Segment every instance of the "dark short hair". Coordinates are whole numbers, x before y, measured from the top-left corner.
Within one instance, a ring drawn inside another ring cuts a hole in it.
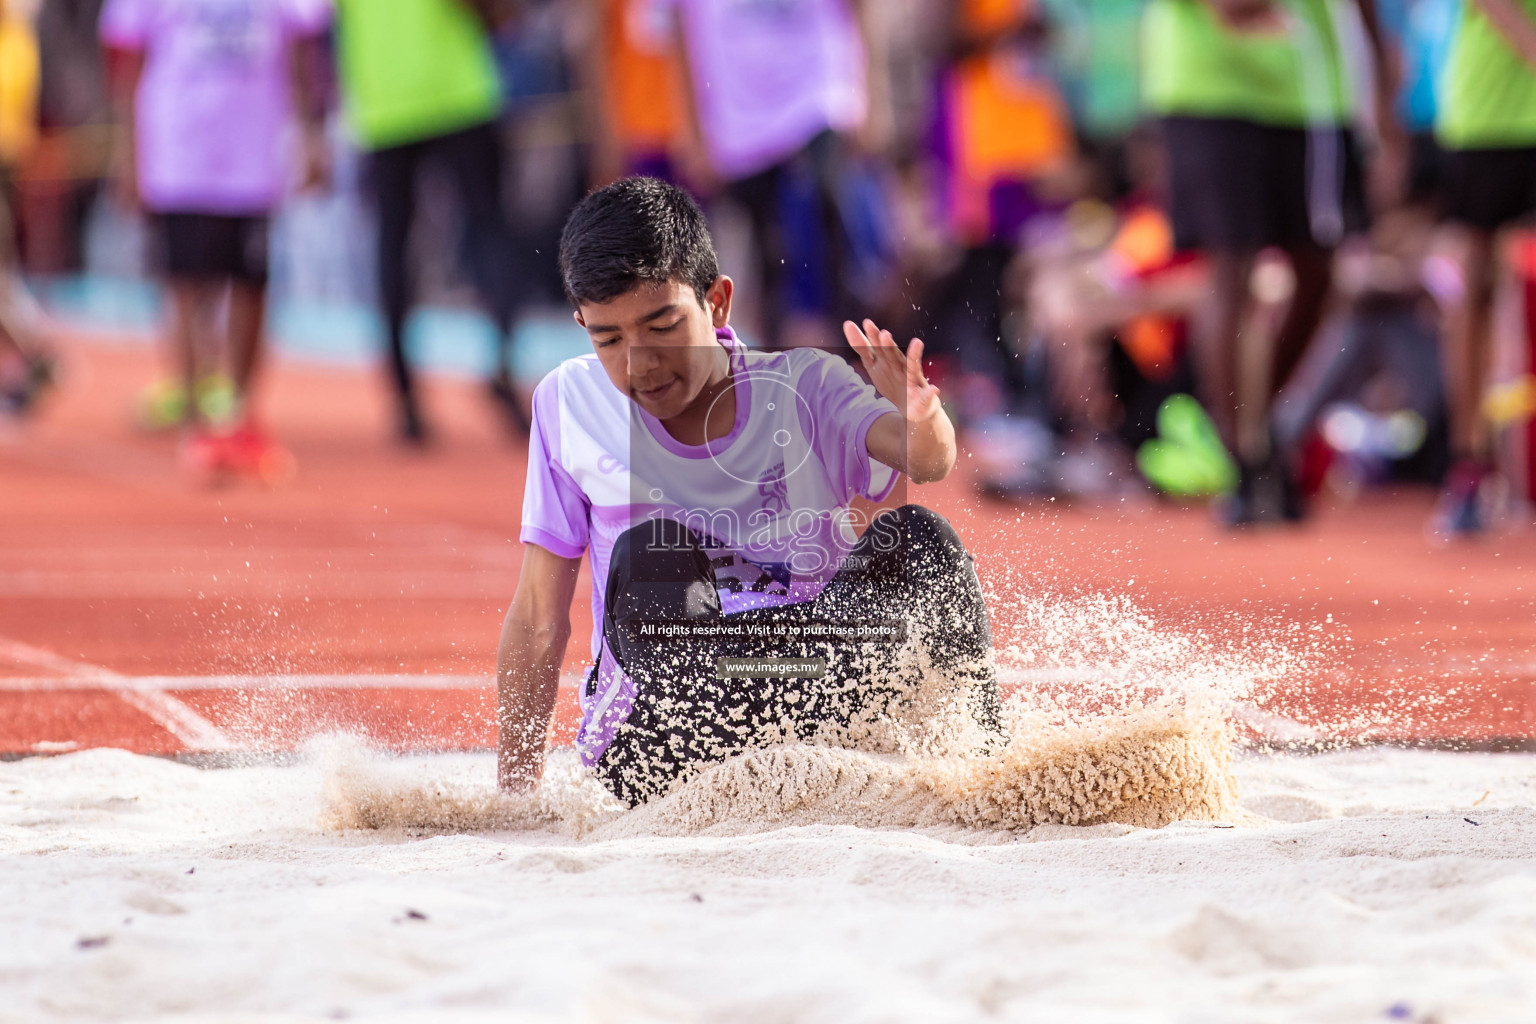
[[[608,302],[643,283],[678,282],[692,287],[701,306],[719,273],[718,259],[704,214],[693,198],[680,188],[652,177],[629,177],[590,193],[578,204],[567,219],[560,242],[559,264],[566,295],[573,305]]]

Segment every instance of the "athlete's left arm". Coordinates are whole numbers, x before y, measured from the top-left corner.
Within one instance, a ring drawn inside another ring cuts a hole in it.
[[[923,342],[915,337],[904,355],[889,332],[881,330],[871,320],[865,319],[862,330],[850,321],[844,324],[845,337],[859,355],[877,391],[904,413],[891,413],[877,419],[868,431],[866,444],[870,458],[905,473],[913,483],[922,484],[944,479],[953,467],[957,453],[954,427],[940,403],[938,388],[926,380],[921,365]]]

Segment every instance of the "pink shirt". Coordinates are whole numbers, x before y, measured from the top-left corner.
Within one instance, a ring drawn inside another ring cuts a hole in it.
[[[330,19],[329,0],[106,0],[98,30],[104,45],[144,53],[145,62],[135,101],[137,178],[145,206],[156,211],[256,214],[269,212],[281,199],[291,178],[286,134],[290,118],[291,43],[295,38],[323,31]]]

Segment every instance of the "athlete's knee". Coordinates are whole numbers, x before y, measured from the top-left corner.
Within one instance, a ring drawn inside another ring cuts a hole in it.
[[[636,619],[653,618],[695,617],[719,612],[709,557],[698,534],[672,519],[649,519],[621,533],[613,548],[605,590],[605,617],[613,619],[614,628]]]
[[[924,506],[909,503],[882,513],[882,516],[893,516],[900,531],[915,551],[945,551],[964,553],[964,545],[957,531],[945,517]]]

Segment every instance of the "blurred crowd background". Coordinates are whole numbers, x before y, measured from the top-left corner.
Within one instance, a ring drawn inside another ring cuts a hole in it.
[[[587,345],[564,305],[554,256],[564,214],[585,191],[626,174],[657,174],[693,190],[714,222],[725,268],[740,284],[737,326],[753,345],[841,347],[840,320],[869,316],[901,337],[920,336],[985,491],[1001,499],[1207,497],[1230,525],[1301,521],[1315,496],[1399,483],[1441,488],[1431,534],[1462,537],[1528,518],[1535,480],[1536,245],[1521,226],[1536,208],[1536,0],[69,0],[0,0],[0,401],[9,416],[46,415],[49,389],[69,387],[54,338],[62,323],[157,335],[165,350],[163,379],[148,381],[133,414],[145,429],[178,430],[188,472],[281,475],[293,462],[259,412],[264,347],[322,359],[377,361],[395,402],[399,443],[429,445],[433,427],[417,396],[417,370],[476,375],[510,433],[526,429],[527,394],[543,371]]]

